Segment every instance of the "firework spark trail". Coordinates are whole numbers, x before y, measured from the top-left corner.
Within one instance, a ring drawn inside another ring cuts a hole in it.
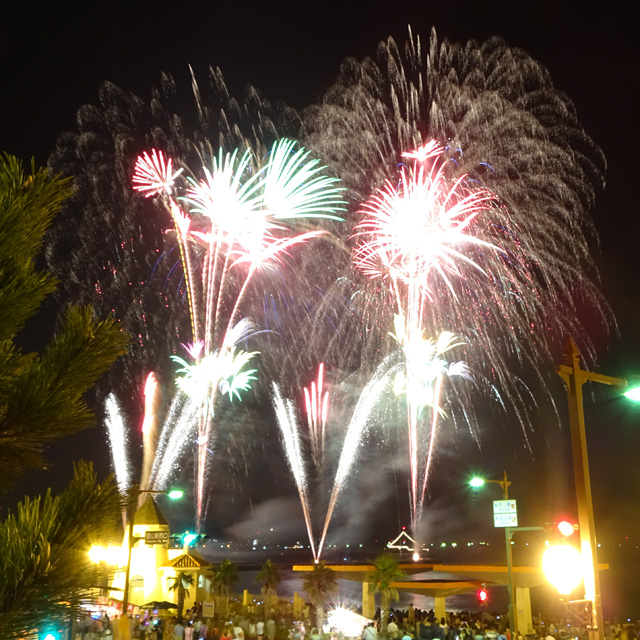
[[[159,386],[154,372],[150,372],[146,381],[144,391],[145,403],[144,416],[142,425],[143,447],[143,456],[142,471],[140,479],[140,488],[148,488],[151,471],[156,454],[158,441],[157,418],[156,414],[159,401]]]
[[[164,491],[178,468],[178,462],[185,449],[192,441],[195,428],[195,421],[201,406],[194,402],[184,393],[178,392],[172,401],[164,421],[159,435],[157,435],[157,426],[158,418],[156,414],[157,396],[157,382],[153,373],[148,376],[145,388],[146,399],[143,426],[143,444],[145,464],[140,475],[139,484],[141,488],[156,491]],[[111,449],[112,461],[120,493],[124,495],[129,489],[133,474],[129,449],[129,430],[125,423],[122,413],[114,394],[110,394],[105,401],[106,425]],[[152,431],[156,431],[156,436],[151,438]],[[127,519],[123,511],[123,523]]]
[[[356,246],[353,259],[356,267],[371,279],[388,278],[397,309],[395,321],[397,341],[403,346],[405,362],[411,505],[413,533],[417,532],[431,456],[427,455],[423,469],[419,423],[422,410],[426,403],[420,396],[425,390],[421,378],[425,364],[423,357],[440,355],[434,352],[424,353],[425,313],[428,304],[437,305],[439,300],[434,299],[435,282],[441,282],[455,299],[456,289],[451,279],[463,277],[462,264],[484,275],[484,269],[465,253],[470,248],[502,253],[499,247],[473,235],[473,223],[480,214],[499,205],[495,195],[483,188],[468,188],[464,175],[451,183],[445,177],[445,165],[440,160],[444,150],[432,141],[414,151],[402,153],[403,157],[415,160],[412,168],[401,166],[399,187],[389,182],[361,206],[360,213],[364,217],[355,227]],[[432,398],[431,407],[436,414],[440,410],[438,398]],[[433,417],[431,438],[435,438],[437,419]]]
[[[130,486],[131,476],[131,471],[129,463],[128,440],[127,432],[120,408],[114,394],[109,394],[106,400],[105,405],[106,417],[105,422],[109,439],[112,457],[116,478],[120,493],[124,495]]]
[[[290,248],[324,234],[322,229],[292,235],[287,221],[306,218],[341,220],[336,214],[343,209],[344,203],[336,179],[322,175],[323,167],[302,148],[296,150],[294,141],[282,140],[274,145],[265,163],[259,164],[249,148],[239,158],[237,150],[230,154],[221,151],[213,159],[211,171],[203,167],[205,178],[199,182],[189,178],[185,197],[179,198],[189,207],[189,215],[183,213],[172,195],[177,174],[172,173],[172,162],[156,152],[138,157],[133,179],[134,189],[148,196],[159,195],[171,214],[178,233],[181,257],[186,278],[194,341],[204,340],[203,361],[214,357],[221,361],[241,354],[230,337],[250,282],[254,275],[270,264],[281,261]],[[198,428],[196,499],[197,503],[196,526],[201,530],[205,513],[205,489],[210,461],[207,444],[211,441],[217,389],[222,379],[213,377],[207,381],[209,393],[203,404],[202,418]],[[200,284],[196,285],[190,253],[198,244],[205,249]],[[209,367],[209,372],[215,372],[217,367]],[[204,313],[204,319],[200,318],[199,309]],[[235,386],[227,380],[227,387]]]
[[[391,363],[398,355],[392,354],[383,360],[363,390],[351,415],[343,443],[319,545],[316,554],[311,518],[311,507],[309,500],[305,454],[300,435],[300,430],[293,403],[289,400],[283,399],[277,384],[273,383],[273,405],[276,412],[277,421],[282,434],[285,452],[300,498],[314,559],[319,560],[333,513],[341,491],[356,458],[371,414],[392,376],[403,365]],[[310,393],[305,387],[305,396],[308,416],[321,417],[325,424],[328,416],[328,392],[323,393],[324,366],[320,365],[317,388],[313,382]],[[311,456],[315,463],[312,431],[311,436]],[[320,476],[322,469],[316,465],[316,470]]]
[[[319,364],[317,383],[312,381],[310,390],[304,386],[305,407],[307,415],[307,419],[311,440],[311,451],[314,462],[319,472],[322,467],[324,457],[325,435],[325,431],[329,407],[329,394],[326,390],[323,396],[324,374],[324,363]]]
[[[338,498],[356,459],[369,418],[375,406],[387,386],[392,375],[397,372],[399,365],[389,365],[393,356],[388,356],[378,367],[371,379],[364,388],[353,411],[345,437],[329,502],[318,550],[318,559],[322,551],[328,529]]]
[[[303,454],[299,433],[299,428],[294,408],[290,400],[283,399],[277,384],[272,382],[273,403],[278,425],[280,429],[288,463],[298,491],[313,555],[316,560],[315,545],[311,521],[307,479]]]
[[[162,491],[167,489],[170,481],[178,468],[179,460],[193,440],[195,434],[198,414],[200,410],[200,405],[192,400],[185,394],[180,392],[174,397],[169,410],[159,439],[156,458],[150,476],[150,486],[153,490]]]
[[[409,343],[402,334],[403,325],[401,320],[395,323],[398,335],[392,336],[397,339],[405,355],[405,362],[412,361],[414,366],[411,370],[406,364],[405,371],[397,375],[394,387],[397,395],[405,394],[409,403],[413,405],[415,412],[415,421],[417,437],[415,450],[417,465],[416,478],[421,491],[418,495],[410,494],[416,505],[415,525],[421,521],[423,503],[430,472],[434,449],[437,436],[438,420],[444,414],[441,403],[441,394],[444,377],[461,377],[472,381],[471,374],[466,362],[459,361],[449,363],[444,357],[449,351],[466,343],[460,341],[450,332],[442,332],[437,339],[421,339],[417,342]],[[426,406],[431,410],[431,426],[428,434],[421,434],[418,428],[420,415]],[[429,442],[426,454],[422,452],[424,448],[419,443]],[[425,459],[423,467],[420,462]]]

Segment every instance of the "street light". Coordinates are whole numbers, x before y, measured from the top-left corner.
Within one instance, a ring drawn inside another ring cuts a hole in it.
[[[562,595],[570,595],[575,588],[579,585],[583,578],[582,571],[582,560],[580,552],[574,547],[568,544],[561,544],[548,547],[543,555],[543,571],[549,581],[558,591]]]
[[[504,500],[508,499],[508,488],[511,484],[511,481],[508,480],[506,471],[503,471],[503,480],[495,480],[487,479],[477,476],[472,477],[469,482],[469,485],[473,488],[480,488],[486,483],[492,483],[500,485],[502,489]]]
[[[580,366],[580,353],[573,340],[569,339],[563,354],[563,364],[559,365],[556,370],[566,385],[568,402],[574,472],[582,559],[585,600],[590,602],[590,624],[588,628],[590,640],[604,640],[604,628],[599,573],[597,567],[597,550],[585,428],[582,386],[585,382],[590,381],[621,388],[628,387],[628,380],[607,376],[583,370]],[[640,399],[640,388],[626,390],[624,396],[633,399]]]
[[[514,638],[515,618],[514,612],[513,595],[512,555],[511,540],[513,528],[505,527],[505,545],[508,574],[508,588],[509,602],[508,606],[509,626],[511,638]],[[469,484],[472,488],[480,488],[486,483],[498,484],[502,490],[504,500],[508,500],[508,489],[511,484],[507,476],[506,470],[503,470],[503,480],[493,480],[475,476],[470,479]]]

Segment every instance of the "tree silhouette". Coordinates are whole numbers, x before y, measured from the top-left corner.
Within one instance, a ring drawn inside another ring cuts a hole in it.
[[[393,582],[403,579],[406,574],[399,567],[397,560],[387,552],[384,552],[371,561],[375,568],[369,579],[369,593],[374,594],[380,594],[380,609],[381,631],[382,635],[386,638],[387,634],[388,617],[391,601],[398,601],[398,593],[397,589],[391,586]]]
[[[303,589],[316,609],[316,626],[319,630],[323,628],[324,614],[324,610],[328,597],[336,592],[338,587],[334,570],[326,566],[325,561],[321,561],[314,565],[312,572],[304,573],[303,582]]]
[[[178,620],[182,621],[182,614],[184,606],[185,597],[189,597],[189,587],[194,586],[196,582],[194,574],[187,573],[180,571],[176,575],[169,578],[173,582],[169,587],[169,591],[176,591],[178,600],[177,605],[178,610],[177,613]]]
[[[269,619],[271,607],[271,599],[277,595],[277,588],[281,580],[280,567],[277,563],[273,563],[271,559],[267,559],[259,573],[257,575],[255,579],[256,583],[262,583],[261,591],[265,596],[266,617]]]

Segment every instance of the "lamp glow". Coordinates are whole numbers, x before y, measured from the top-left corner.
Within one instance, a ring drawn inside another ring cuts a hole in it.
[[[477,488],[481,487],[485,484],[485,480],[482,478],[477,476],[470,479],[469,484],[472,488]]]
[[[581,555],[577,549],[566,544],[549,547],[543,555],[543,570],[547,578],[552,585],[556,587],[561,595],[569,595],[579,584],[583,577]]]
[[[167,493],[167,495],[170,499],[175,500],[181,499],[184,495],[183,491],[179,489],[174,489]]]
[[[93,563],[97,564],[105,559],[105,551],[104,547],[97,545],[93,545],[90,549],[88,553],[90,559]]]
[[[626,391],[623,395],[628,399],[629,399],[633,401],[640,402],[640,386],[636,386]]]
[[[192,533],[187,532],[182,536],[183,544],[188,545],[189,545],[193,542],[198,538],[198,534]]]

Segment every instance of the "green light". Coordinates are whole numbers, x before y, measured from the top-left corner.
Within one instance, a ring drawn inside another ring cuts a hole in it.
[[[187,531],[182,537],[183,544],[189,545],[200,537],[196,534],[190,533]]]
[[[183,497],[184,493],[182,490],[178,489],[173,489],[167,493],[167,495],[170,499],[175,500],[181,499]]]
[[[469,482],[469,485],[473,488],[477,488],[481,487],[485,484],[485,480],[483,478],[475,476],[476,477],[471,478]]]
[[[623,395],[627,398],[633,401],[639,402],[640,400],[640,386],[636,386],[626,391]]]

